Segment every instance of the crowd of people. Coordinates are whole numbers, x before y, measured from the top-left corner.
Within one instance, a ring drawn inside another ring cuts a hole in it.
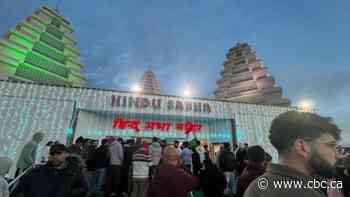
[[[209,150],[209,146],[196,139],[189,141],[165,141],[153,136],[151,142],[138,138],[125,140],[115,137],[106,137],[100,141],[92,139],[77,138],[74,144],[67,146],[58,142],[47,142],[46,147],[47,151],[43,151],[42,165],[34,167],[38,144],[45,138],[42,133],[33,134],[33,139],[24,146],[17,163],[16,177],[18,181],[10,195],[8,184],[4,177],[13,163],[8,157],[0,157],[0,197],[12,196],[17,197],[85,197],[89,196],[122,197],[200,197],[207,197],[298,196],[308,196],[350,197],[349,187],[350,157],[340,154],[337,149],[337,142],[340,136],[340,130],[334,125],[330,119],[314,114],[302,112],[286,112],[275,118],[272,123],[269,135],[269,139],[278,152],[279,156],[277,163],[272,163],[272,157],[259,145],[250,146],[246,143],[234,144],[227,142],[220,145],[220,151],[216,154]],[[343,188],[334,189],[316,188],[303,189],[289,188],[281,189],[270,187],[261,191],[258,182],[262,177],[268,180],[308,180],[312,178],[320,180],[342,180]]]

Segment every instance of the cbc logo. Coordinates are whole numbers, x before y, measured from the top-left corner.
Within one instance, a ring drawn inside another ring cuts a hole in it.
[[[264,177],[260,177],[262,178],[259,178],[257,182],[258,186],[259,189],[262,190],[266,190],[268,187],[268,183],[269,185],[268,179]]]

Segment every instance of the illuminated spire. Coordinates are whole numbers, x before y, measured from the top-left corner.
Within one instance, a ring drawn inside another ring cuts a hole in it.
[[[141,80],[140,81],[139,85],[142,93],[151,94],[160,94],[160,84],[156,77],[154,73],[151,69],[148,69],[144,74]]]
[[[41,83],[80,86],[86,86],[86,78],[81,74],[81,70],[84,66],[79,61],[80,54],[76,46],[76,40],[73,34],[74,31],[70,23],[55,10],[44,6],[18,24],[15,28],[9,30],[4,39],[0,39],[0,78],[4,79],[37,82]]]

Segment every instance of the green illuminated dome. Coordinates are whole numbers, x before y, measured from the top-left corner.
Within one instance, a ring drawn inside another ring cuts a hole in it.
[[[73,35],[73,29],[69,22],[53,9],[44,6],[24,20],[18,23],[16,27],[8,31],[3,39],[0,40],[0,79],[11,80],[15,80],[54,84],[76,86],[86,86],[86,78],[80,73],[83,66],[79,61],[80,54],[76,46],[76,40]]]

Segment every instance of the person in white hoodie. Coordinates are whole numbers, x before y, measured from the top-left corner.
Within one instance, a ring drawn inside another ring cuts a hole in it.
[[[7,157],[0,157],[0,197],[9,197],[9,187],[8,183],[5,178],[5,176],[9,171],[13,163],[11,159]]]
[[[122,167],[124,156],[123,148],[122,144],[115,139],[116,138],[112,138],[108,141],[110,141],[109,149],[110,153],[110,166],[107,170],[107,179],[106,183],[107,185],[106,190],[107,196],[120,196],[120,195],[122,191],[121,185],[122,171]]]
[[[153,136],[152,143],[149,148],[150,153],[152,158],[151,171],[151,177],[150,177],[151,179],[154,173],[157,166],[159,165],[162,154],[162,148],[159,142],[159,138]]]
[[[161,146],[159,142],[159,138],[155,137],[153,137],[151,146],[150,147],[150,151],[152,158],[152,165],[154,166],[158,166],[162,155],[162,150]]]

